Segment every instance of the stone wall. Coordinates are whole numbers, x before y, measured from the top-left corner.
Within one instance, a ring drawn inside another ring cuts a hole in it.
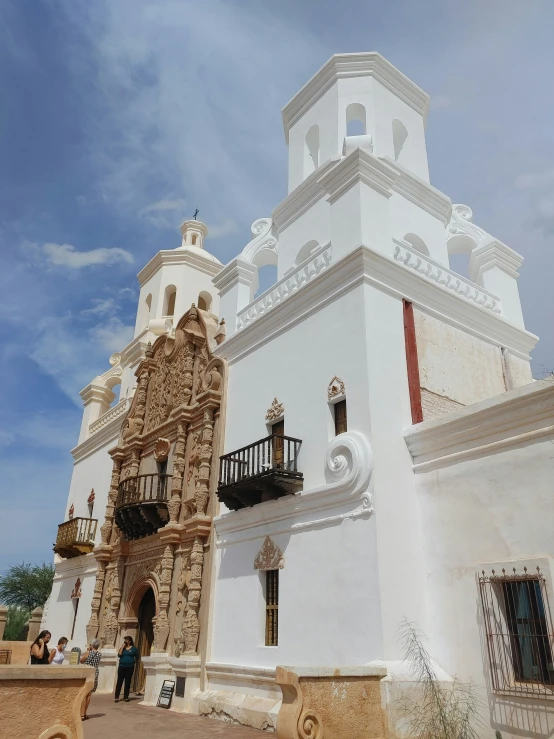
[[[0,650],[11,650],[11,656],[10,665],[27,665],[30,657],[30,649],[32,645],[33,641],[0,641]]]
[[[83,701],[92,688],[94,681],[94,669],[90,667],[68,667],[48,665],[22,666],[0,666],[0,722],[2,739],[83,739],[81,708]]]

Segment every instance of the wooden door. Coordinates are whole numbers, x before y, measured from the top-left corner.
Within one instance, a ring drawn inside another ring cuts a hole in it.
[[[142,657],[150,655],[154,637],[153,626],[152,621],[156,614],[156,606],[154,592],[150,589],[146,591],[139,607],[138,618],[138,636],[136,646],[139,652],[141,659],[136,668],[134,673],[132,687],[133,692],[140,693],[144,692],[146,673],[142,664]]]
[[[275,423],[272,427],[273,456],[273,467],[279,468],[283,468],[285,463],[284,454],[284,439],[282,438],[284,435],[284,420]]]

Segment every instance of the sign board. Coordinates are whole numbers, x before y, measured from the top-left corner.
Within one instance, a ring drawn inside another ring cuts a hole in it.
[[[70,653],[69,665],[80,665],[81,649],[77,647],[73,647]]]
[[[168,708],[170,707],[173,694],[175,687],[175,681],[171,680],[164,680],[161,688],[157,704],[158,707]]]
[[[183,698],[185,694],[185,682],[186,678],[183,676],[177,676],[176,679],[175,696]]]

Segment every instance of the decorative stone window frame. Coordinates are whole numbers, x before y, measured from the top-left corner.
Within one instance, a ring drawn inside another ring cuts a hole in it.
[[[254,570],[264,571],[279,569],[283,569],[284,565],[284,554],[268,535],[265,539],[263,544],[254,560]]]
[[[266,413],[265,420],[267,425],[270,426],[280,421],[284,418],[285,411],[284,404],[279,402],[280,401],[275,396]]]
[[[346,393],[345,384],[343,380],[337,376],[334,376],[328,386],[327,391],[327,395],[329,404],[332,405],[346,398]]]

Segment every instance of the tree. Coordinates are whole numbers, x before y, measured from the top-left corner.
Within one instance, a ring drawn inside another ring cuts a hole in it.
[[[34,565],[23,563],[11,567],[0,579],[0,603],[4,603],[9,606],[16,606],[25,610],[29,613],[36,608],[43,606],[50,594],[54,573],[54,567],[50,564]]]
[[[10,641],[18,641],[25,640],[27,635],[28,629],[29,612],[27,609],[16,606],[9,606],[3,640]]]

